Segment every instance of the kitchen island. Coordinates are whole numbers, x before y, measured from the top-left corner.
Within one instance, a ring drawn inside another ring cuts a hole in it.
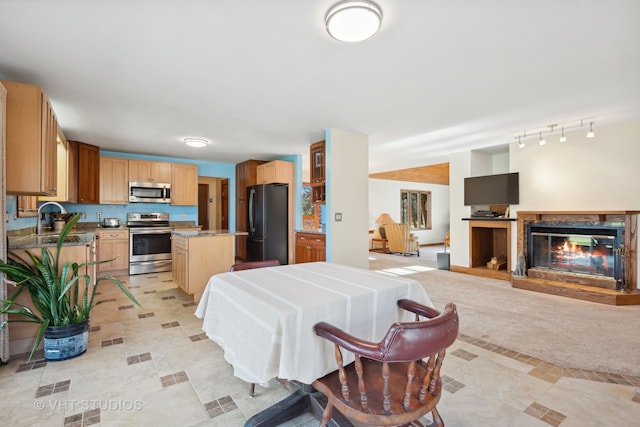
[[[198,302],[201,298],[209,278],[218,273],[227,272],[235,261],[235,236],[248,234],[244,232],[235,232],[227,230],[192,230],[190,231],[172,231],[173,271],[173,278],[177,285],[186,293],[193,296],[194,301]]]

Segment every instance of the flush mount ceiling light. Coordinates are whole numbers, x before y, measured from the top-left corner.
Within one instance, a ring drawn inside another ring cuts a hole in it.
[[[190,138],[184,138],[184,140],[185,144],[191,147],[200,148],[207,146],[209,143],[209,141],[205,139],[189,137]]]
[[[334,5],[328,12],[325,19],[326,27],[329,34],[337,40],[347,42],[358,42],[366,40],[376,34],[381,25],[382,17],[381,9],[375,4],[369,1],[344,1]]]

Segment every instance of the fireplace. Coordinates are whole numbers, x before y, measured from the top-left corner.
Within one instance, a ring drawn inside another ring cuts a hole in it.
[[[518,262],[511,279],[513,287],[602,303],[616,305],[640,304],[640,291],[638,287],[638,223],[639,211],[517,211],[517,246]]]
[[[527,265],[529,265],[529,277],[542,277],[549,276],[548,272],[554,272],[558,274],[568,274],[567,279],[571,282],[572,275],[575,282],[592,278],[591,285],[612,289],[622,289],[623,285],[622,276],[622,256],[624,249],[624,227],[618,226],[583,224],[578,223],[564,224],[544,224],[535,223],[527,225]]]

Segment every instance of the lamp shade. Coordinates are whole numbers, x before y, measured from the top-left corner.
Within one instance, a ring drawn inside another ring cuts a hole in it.
[[[391,218],[389,214],[385,213],[382,213],[375,221],[376,224],[380,224],[382,225],[387,224],[391,224],[396,222]]]

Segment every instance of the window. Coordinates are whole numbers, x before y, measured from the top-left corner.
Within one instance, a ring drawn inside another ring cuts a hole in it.
[[[312,200],[312,187],[307,183],[303,183],[302,202],[303,225],[303,229],[309,229],[318,230],[321,218],[320,217],[320,210],[319,203],[314,203]]]
[[[431,229],[431,191],[401,190],[401,222],[405,224],[409,224],[411,229]]]

